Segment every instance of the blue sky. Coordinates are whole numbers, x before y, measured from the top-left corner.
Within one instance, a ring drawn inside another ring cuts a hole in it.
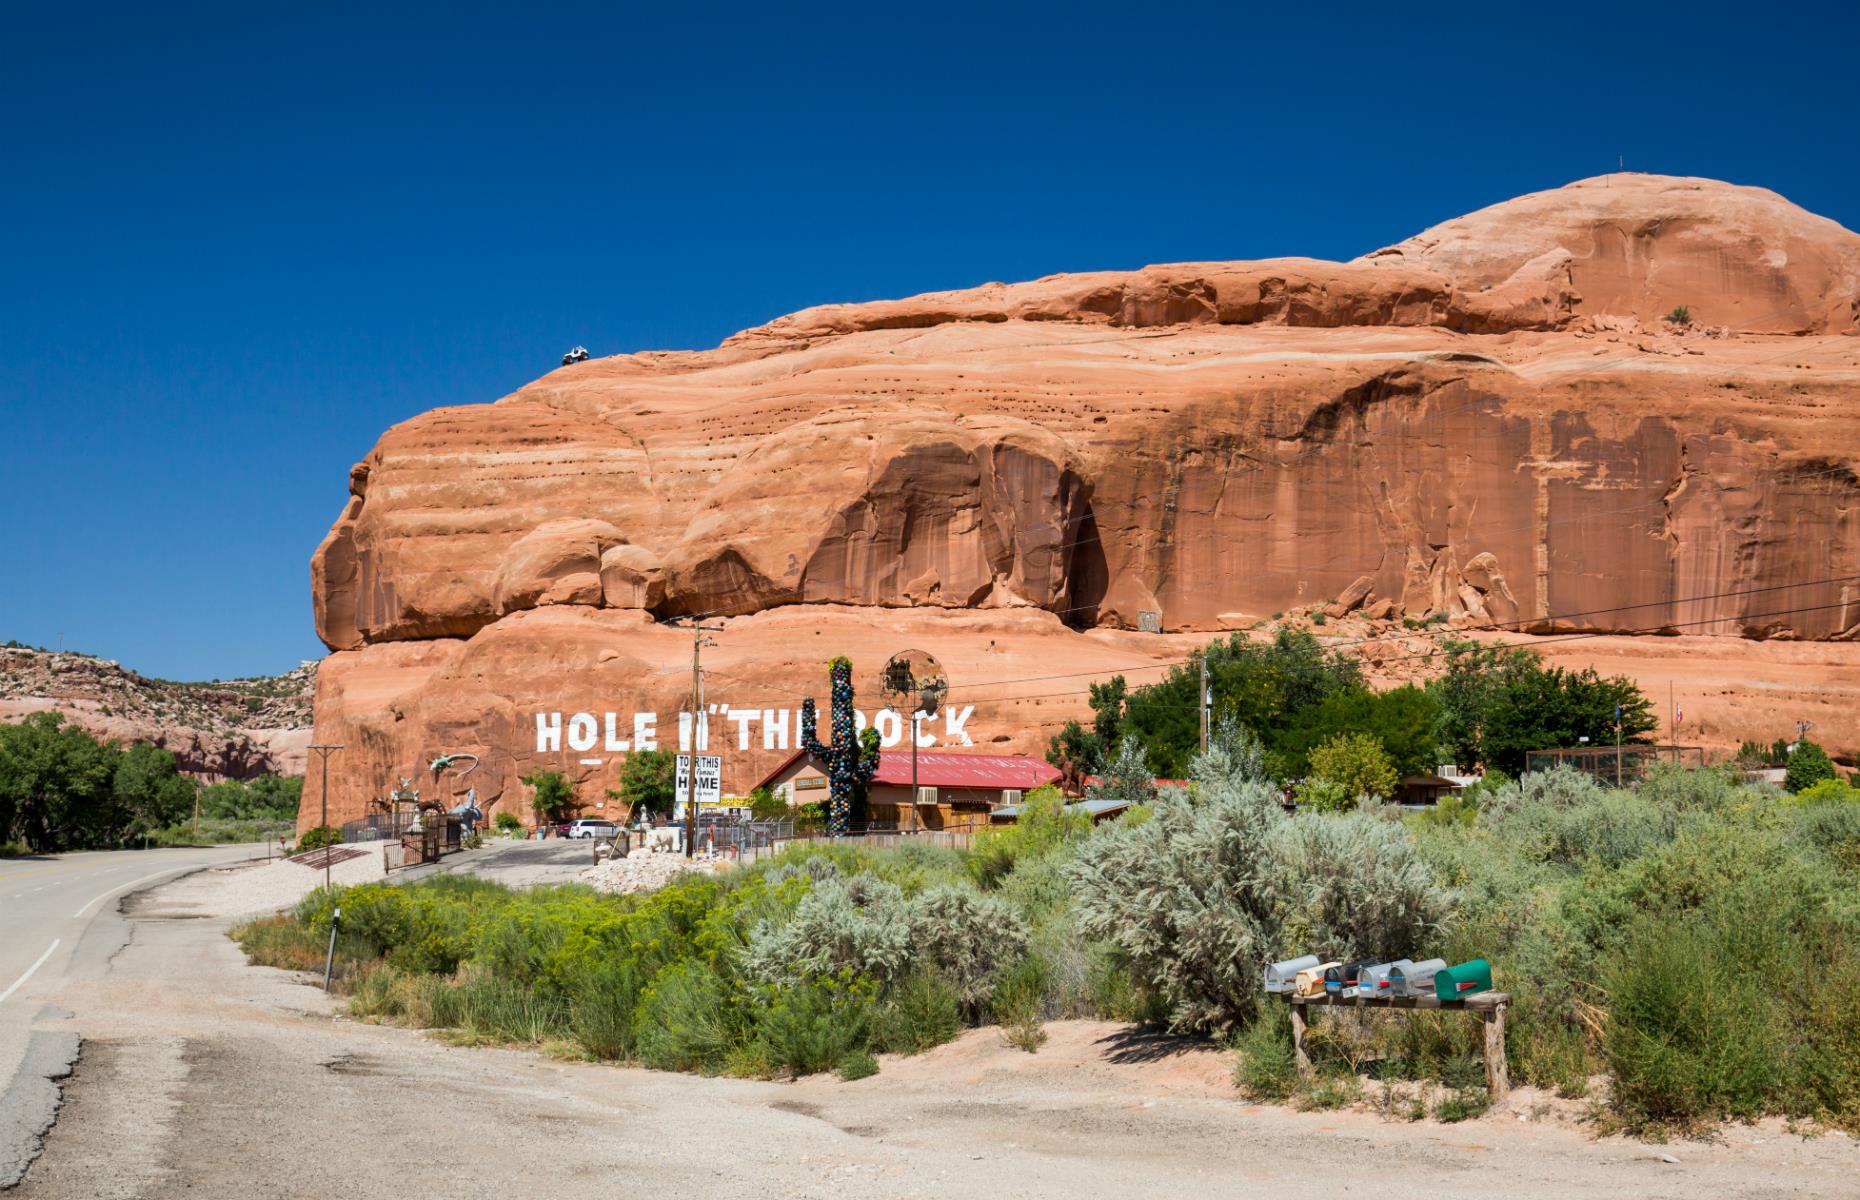
[[[0,522],[0,638],[85,649],[170,679],[271,673],[323,652],[311,629],[308,557],[345,500],[347,469],[387,426],[434,405],[491,401],[548,369],[576,342],[598,353],[702,346],[794,308],[1077,270],[1285,254],[1347,258],[1484,204],[1614,168],[1712,176],[1772,187],[1802,205],[1860,229],[1860,103],[1851,87],[1853,6],[1431,7],[1325,5],[1258,18],[1244,6],[600,6],[512,18],[491,7],[13,5],[0,44],[0,376],[6,519]]]

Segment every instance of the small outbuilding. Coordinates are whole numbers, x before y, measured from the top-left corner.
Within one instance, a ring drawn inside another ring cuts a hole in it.
[[[1089,799],[1067,803],[1064,809],[1069,812],[1085,812],[1096,823],[1114,819],[1132,807],[1129,801],[1112,799]],[[1020,805],[1004,805],[992,811],[989,816],[990,823],[998,825],[1015,823],[1019,818]]]

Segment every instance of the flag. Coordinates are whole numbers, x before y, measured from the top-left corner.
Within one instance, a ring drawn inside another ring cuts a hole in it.
[[[1675,715],[1674,720],[1675,726],[1679,725],[1683,723],[1683,706],[1675,708]]]

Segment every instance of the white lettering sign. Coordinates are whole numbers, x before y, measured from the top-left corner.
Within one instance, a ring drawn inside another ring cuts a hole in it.
[[[696,801],[700,807],[707,804],[718,804],[721,800],[721,756],[697,755]],[[681,754],[677,758],[675,793],[678,802],[682,804],[688,796],[691,783],[691,755]]]
[[[555,712],[535,713],[535,750],[537,754],[557,753],[565,748],[581,754],[599,747],[612,754],[658,749],[658,713],[642,711],[631,714],[631,739],[621,736],[627,724],[620,712]],[[698,752],[711,749],[714,724],[722,745],[749,752],[757,743],[756,728],[759,724],[761,750],[787,750],[800,745],[800,712],[792,709],[736,709],[722,703],[711,705],[694,725]],[[917,745],[922,748],[975,745],[965,726],[974,714],[973,705],[953,706],[916,717]],[[908,747],[911,722],[905,715],[888,708],[869,712],[855,709],[855,730],[877,729],[882,748]],[[691,753],[694,723],[690,712],[677,713],[679,751]],[[819,713],[819,734],[828,735],[831,715],[824,710]],[[734,725],[734,738],[728,735],[728,725]]]

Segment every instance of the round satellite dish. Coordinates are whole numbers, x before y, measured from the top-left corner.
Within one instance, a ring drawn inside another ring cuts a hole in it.
[[[893,655],[882,670],[880,678],[881,690],[894,711],[929,714],[941,707],[949,686],[948,680],[941,666],[933,656],[922,650],[906,650]]]

